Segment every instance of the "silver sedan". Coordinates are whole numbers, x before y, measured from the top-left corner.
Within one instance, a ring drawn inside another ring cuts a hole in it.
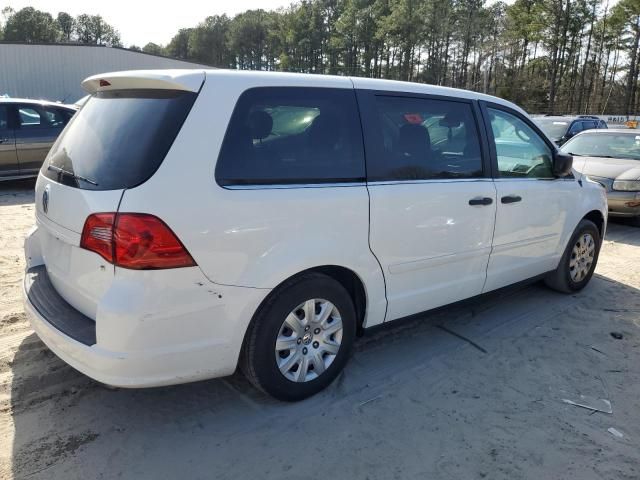
[[[574,168],[587,176],[603,185],[607,191],[610,216],[628,217],[632,218],[635,224],[640,226],[640,130],[622,129],[609,129],[607,130],[587,130],[575,136],[562,146],[561,150],[574,156]]]

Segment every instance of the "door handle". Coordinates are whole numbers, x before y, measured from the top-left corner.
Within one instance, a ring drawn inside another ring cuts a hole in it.
[[[482,205],[484,206],[489,205],[493,203],[493,199],[489,197],[475,197],[477,198],[470,199],[468,203],[474,206],[478,205]]]
[[[501,203],[506,204],[507,204],[519,202],[523,199],[519,196],[515,195],[508,195],[501,198]]]

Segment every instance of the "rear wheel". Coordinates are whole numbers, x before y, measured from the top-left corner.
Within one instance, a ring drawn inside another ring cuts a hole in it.
[[[260,309],[248,332],[243,352],[241,367],[247,377],[256,387],[281,400],[290,401],[301,400],[322,390],[334,380],[347,362],[355,336],[356,328],[356,314],[351,297],[341,284],[326,275],[311,273],[296,278],[279,288]]]
[[[595,224],[589,220],[583,219],[574,232],[566,248],[562,258],[556,270],[548,275],[545,279],[545,283],[550,287],[560,292],[571,293],[578,291],[585,287],[592,277],[596,266],[601,244],[601,240],[599,231]]]

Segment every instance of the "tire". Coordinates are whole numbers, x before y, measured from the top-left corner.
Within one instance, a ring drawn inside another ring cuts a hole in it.
[[[330,384],[342,370],[350,355],[356,332],[356,314],[352,299],[344,287],[332,278],[318,273],[307,273],[292,279],[277,289],[258,310],[247,333],[243,349],[240,366],[247,379],[259,389],[280,400],[287,401],[298,401],[318,393]]]
[[[556,270],[552,272],[545,278],[545,282],[548,287],[563,293],[573,293],[582,290],[588,283],[593,275],[597,262],[601,245],[600,233],[596,225],[589,220],[583,219],[578,225],[570,239],[564,253]],[[591,249],[588,241],[584,241],[585,236],[590,237],[593,243],[592,257],[588,253]],[[585,259],[581,264],[580,260],[581,258]],[[574,249],[578,249],[577,253]]]

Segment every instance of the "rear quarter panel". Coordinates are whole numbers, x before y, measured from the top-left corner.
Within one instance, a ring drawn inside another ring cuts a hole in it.
[[[150,213],[158,216],[170,226],[192,255],[206,276],[214,283],[256,288],[274,288],[292,275],[317,266],[336,265],[351,269],[363,282],[367,296],[366,326],[381,323],[384,319],[386,304],[383,276],[377,261],[369,249],[369,200],[366,185],[308,188],[263,188],[227,189],[219,186],[214,179],[215,165],[228,123],[238,98],[248,88],[262,86],[310,86],[340,88],[353,88],[348,78],[282,76],[276,73],[257,77],[221,71],[208,73],[204,86],[177,138],[161,166],[152,178],[140,186],[125,192],[119,211]]]

